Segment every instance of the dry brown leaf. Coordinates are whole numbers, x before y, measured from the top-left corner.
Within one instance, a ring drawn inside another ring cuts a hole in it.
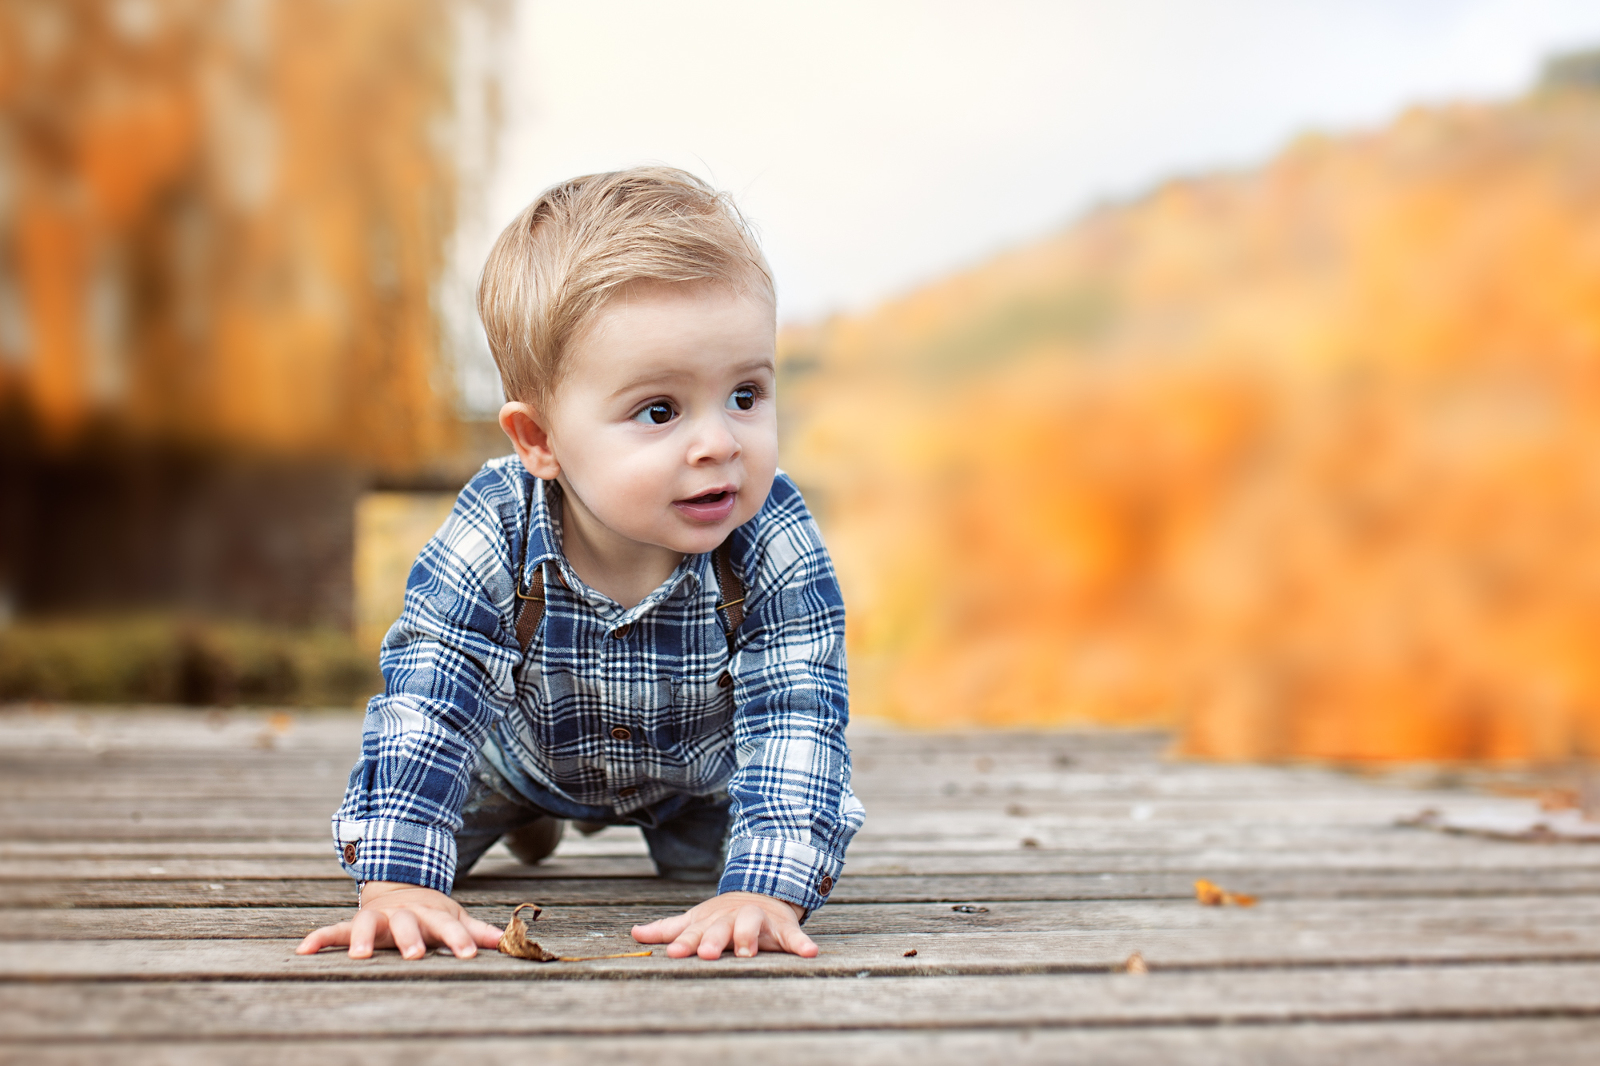
[[[1206,879],[1197,879],[1194,883],[1196,898],[1204,906],[1221,906],[1228,905],[1244,907],[1254,906],[1258,899],[1252,895],[1231,892]]]
[[[918,953],[917,949],[913,948],[903,952],[903,957],[915,957]]]
[[[520,958],[543,962],[555,961],[560,957],[545,950],[538,943],[527,940],[527,924],[518,916],[523,909],[532,908],[533,913],[531,920],[536,921],[542,912],[541,908],[531,903],[524,903],[515,908],[498,944],[498,949],[501,953]]]
[[[519,912],[527,908],[533,908],[532,921],[536,921],[543,910],[533,903],[525,903],[515,908],[498,945],[499,952],[515,957],[542,962],[580,962],[620,958],[649,957],[654,953],[650,950],[592,956],[566,957],[550,953],[539,944],[527,939],[527,924],[520,919]]]
[[[1130,974],[1148,974],[1148,967],[1140,952],[1134,952],[1128,957],[1123,966],[1123,971]]]

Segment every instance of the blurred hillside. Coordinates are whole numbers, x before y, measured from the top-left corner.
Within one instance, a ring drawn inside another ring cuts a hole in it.
[[[1213,757],[1556,759],[1600,752],[1600,110],[1591,56],[1554,63],[1544,87],[1515,103],[1418,109],[1370,135],[1305,138],[1259,171],[1173,181],[1136,203],[1100,209],[1063,233],[862,315],[784,336],[785,464],[817,503],[846,588],[856,708],[925,726],[1094,722],[1179,724],[1188,753]]]
[[[476,176],[463,170],[462,128],[492,128],[499,109],[494,73],[465,63],[459,44],[467,22],[490,29],[504,14],[499,0],[268,0],[258,3],[194,3],[183,0],[0,1],[0,501],[0,616],[173,607],[297,626],[352,624],[353,516],[358,495],[370,486],[457,487],[478,461],[484,444],[456,417],[450,361],[435,299],[461,193]]]

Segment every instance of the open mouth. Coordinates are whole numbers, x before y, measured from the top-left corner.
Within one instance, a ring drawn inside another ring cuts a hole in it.
[[[675,501],[674,506],[682,513],[694,520],[705,522],[719,522],[732,512],[736,499],[736,490],[722,489]]]

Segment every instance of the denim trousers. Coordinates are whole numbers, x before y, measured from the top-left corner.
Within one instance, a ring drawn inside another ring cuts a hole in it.
[[[482,855],[503,836],[546,816],[607,825],[639,825],[660,878],[693,882],[717,882],[724,863],[730,804],[726,792],[708,796],[677,795],[621,817],[604,808],[577,804],[527,783],[519,790],[487,758],[479,757],[462,811],[463,824],[455,835],[457,850],[456,881],[466,876]]]

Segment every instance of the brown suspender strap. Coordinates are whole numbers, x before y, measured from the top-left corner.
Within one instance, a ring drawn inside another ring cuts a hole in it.
[[[714,571],[722,599],[716,606],[716,610],[722,611],[725,619],[725,631],[731,653],[735,632],[744,620],[745,589],[731,563],[731,535],[713,553]],[[520,586],[521,565],[518,566],[516,597],[520,601],[515,624],[516,636],[522,651],[526,654],[537,631],[545,609],[545,583],[543,566],[536,568],[525,593]]]
[[[725,630],[731,654],[735,633],[745,618],[744,602],[747,591],[734,570],[731,558],[732,533],[717,549],[713,553],[714,570],[722,601],[716,606],[725,616]]]
[[[545,587],[543,566],[536,568],[526,593],[520,587],[520,573],[516,576],[519,583],[516,594],[520,602],[515,625],[517,640],[525,655],[537,631],[545,609]]]
[[[515,594],[518,601],[515,625],[516,636],[522,652],[526,654],[537,631],[545,609],[545,586],[543,566],[537,567],[525,593],[521,586],[522,576],[533,531],[532,525],[533,493],[540,491],[538,484],[529,483],[529,495],[524,526],[524,541],[513,577]]]

